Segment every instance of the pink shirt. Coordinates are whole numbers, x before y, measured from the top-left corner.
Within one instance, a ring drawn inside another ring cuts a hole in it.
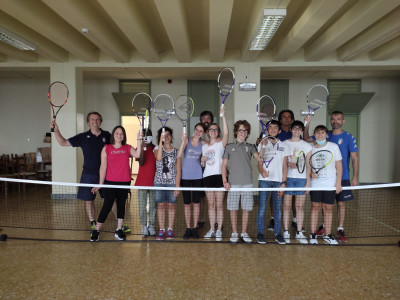
[[[129,161],[131,145],[126,144],[117,149],[112,145],[106,145],[107,165],[106,180],[114,182],[131,182],[131,171]]]

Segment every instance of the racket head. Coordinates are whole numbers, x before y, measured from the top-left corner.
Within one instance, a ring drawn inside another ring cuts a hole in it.
[[[132,110],[133,112],[138,118],[146,116],[146,112],[151,109],[152,103],[152,98],[147,93],[141,92],[135,95],[132,100]]]
[[[314,111],[327,103],[329,98],[329,92],[326,86],[325,86],[321,84],[317,84],[310,88],[308,92],[307,93],[307,102],[308,108],[310,111]]]
[[[331,151],[327,150],[319,150],[312,154],[310,158],[310,165],[314,173],[318,174],[318,172],[327,166],[332,162],[333,158],[333,154]]]
[[[235,76],[233,71],[229,68],[225,68],[220,71],[217,81],[218,83],[218,88],[221,96],[228,96],[232,91],[234,87],[235,83]],[[224,99],[222,103],[223,104],[224,103]]]
[[[51,83],[48,90],[48,100],[51,105],[57,107],[62,107],[68,100],[69,94],[69,90],[67,86],[62,82],[58,81],[54,81],[56,82]]]
[[[194,102],[192,98],[190,96],[186,95],[181,95],[176,98],[174,105],[175,105],[175,114],[185,125],[187,122],[192,116],[194,112]]]
[[[262,125],[267,126],[272,120],[276,118],[276,104],[274,100],[271,96],[267,95],[264,95],[258,99],[256,110],[257,112],[257,117],[259,121]]]
[[[297,157],[296,164],[297,169],[300,174],[303,174],[305,170],[306,161],[306,157],[304,152],[302,151],[301,150]]]
[[[167,121],[171,116],[171,115],[175,114],[174,103],[173,99],[167,94],[158,94],[154,99],[152,109],[153,111],[160,120],[161,121]]]

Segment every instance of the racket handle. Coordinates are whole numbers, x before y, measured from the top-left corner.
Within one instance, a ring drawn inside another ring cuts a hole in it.
[[[305,120],[304,125],[305,128],[307,124],[307,120]]]
[[[184,126],[183,129],[183,134],[186,135],[186,126]]]
[[[221,109],[224,108],[224,103],[221,104]],[[220,115],[221,118],[223,116],[221,112]]]
[[[148,150],[147,149],[146,145],[145,147],[144,145],[144,151]]]
[[[165,139],[165,129],[163,126],[162,131],[162,140],[164,143]]]
[[[54,128],[53,126],[50,130],[50,132],[54,132]]]
[[[143,129],[143,125],[140,125],[140,132],[142,135]]]

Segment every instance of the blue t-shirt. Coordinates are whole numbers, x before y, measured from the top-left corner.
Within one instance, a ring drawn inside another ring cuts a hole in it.
[[[202,148],[202,144],[200,140],[198,146],[193,146],[189,138],[189,140],[184,153],[182,168],[182,179],[187,180],[191,180],[202,179],[202,171],[201,164]]]
[[[292,133],[291,131],[287,132],[282,129],[281,130],[278,136],[280,141],[284,142],[282,141],[284,141],[292,138]]]
[[[358,152],[358,148],[357,146],[355,137],[350,133],[344,131],[340,134],[334,135],[331,130],[328,133],[327,140],[331,142],[336,143],[339,147],[342,157],[342,165],[343,169],[342,180],[349,180],[349,171],[350,153],[354,152]],[[311,137],[315,140],[314,136]]]
[[[89,174],[97,174],[98,176],[101,162],[101,152],[105,144],[109,144],[111,135],[108,131],[104,131],[100,129],[101,131],[100,135],[98,136],[93,135],[91,131],[84,132],[74,136],[68,139],[69,143],[74,147],[81,147],[83,153],[84,159],[83,169],[82,173]]]

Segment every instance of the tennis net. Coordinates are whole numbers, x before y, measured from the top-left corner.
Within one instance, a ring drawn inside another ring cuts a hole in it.
[[[1,193],[0,204],[0,227],[16,229],[12,236],[26,238],[33,235],[26,232],[35,229],[35,236],[42,236],[36,232],[44,232],[44,236],[48,239],[67,239],[65,233],[61,237],[53,232],[62,231],[69,233],[82,232],[74,240],[89,240],[90,223],[85,210],[85,201],[79,200],[76,196],[79,184],[0,178]],[[396,243],[400,234],[400,183],[390,184],[372,185],[351,187],[355,199],[346,203],[346,214],[344,227],[348,240],[347,245]],[[139,218],[138,191],[145,188],[135,186],[119,187],[129,189],[127,200],[124,224],[131,228],[131,235],[127,239],[149,241],[155,240],[154,236],[143,239],[141,235],[142,225]],[[177,197],[176,214],[174,222],[175,241],[181,240],[186,228],[184,208],[182,193]],[[273,191],[278,189],[264,189],[254,188],[246,190],[253,191],[254,199],[254,207],[249,213],[249,218],[247,230],[249,236],[255,238],[257,234],[258,191],[263,190]],[[200,217],[199,241],[204,241],[203,237],[211,227],[208,216],[207,198],[206,198],[203,211],[204,221]],[[232,232],[230,216],[227,209],[225,192],[224,207],[223,241],[229,242],[229,238]],[[310,230],[310,198],[307,194],[304,211],[304,221],[305,235],[309,238]],[[111,211],[101,231],[114,233],[116,226],[116,219]],[[268,242],[274,242],[273,232],[267,229],[271,214],[268,203],[265,218],[265,237]],[[104,200],[97,194],[95,201],[95,215],[97,219]],[[337,212],[337,205],[334,205],[332,231],[335,236],[338,223]],[[290,232],[294,243],[295,230],[292,226],[292,210],[290,216]],[[242,212],[239,208],[238,217],[238,229],[240,233],[242,226],[241,220]],[[156,215],[154,227],[157,231],[159,227]],[[322,224],[322,216],[320,212],[318,225]],[[211,190],[203,187],[191,190]],[[147,191],[161,188],[146,187]],[[168,224],[168,213],[166,213],[166,224]],[[179,190],[189,190],[181,187]],[[148,215],[148,205],[145,209]],[[190,224],[193,226],[193,216]],[[187,241],[196,241],[192,239]]]

